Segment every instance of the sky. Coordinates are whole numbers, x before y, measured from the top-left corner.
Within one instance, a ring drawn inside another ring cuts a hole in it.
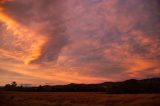
[[[0,85],[2,85],[15,81],[20,84],[31,84],[35,85],[44,84],[57,84],[80,83],[99,83],[107,81],[120,81],[128,79],[139,79],[156,77],[160,77],[160,0],[0,0]]]

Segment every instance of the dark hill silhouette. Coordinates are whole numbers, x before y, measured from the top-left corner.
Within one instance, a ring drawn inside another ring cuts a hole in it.
[[[101,84],[104,86],[106,86],[106,92],[109,93],[160,93],[160,78],[152,78],[150,79],[146,79],[140,80],[132,79],[121,82],[107,82]]]
[[[29,87],[17,86],[17,84],[18,83],[14,82],[10,84],[6,84],[6,86],[2,87],[1,86],[1,90],[12,91],[18,91],[35,92],[104,92],[112,94],[116,94],[135,93],[160,93],[160,78],[153,78],[149,79],[145,79],[141,80],[132,79],[120,82],[106,82],[98,84],[77,84],[73,83],[66,85],[56,85],[52,86],[48,85],[41,86],[41,85],[37,87]]]

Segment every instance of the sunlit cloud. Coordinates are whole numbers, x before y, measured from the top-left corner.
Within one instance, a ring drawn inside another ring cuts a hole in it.
[[[22,47],[25,50],[20,51],[16,51],[20,53],[17,53],[18,58],[19,58],[24,61],[25,64],[27,64],[32,61],[38,58],[41,54],[41,49],[45,42],[46,42],[46,38],[45,37],[34,32],[24,26],[21,25],[5,14],[4,15],[3,11],[0,11],[0,20],[4,25],[6,27],[6,31],[8,31],[12,33],[12,35],[10,36],[5,35],[1,35],[5,37],[5,36],[13,38],[15,38],[15,40],[13,45]],[[13,52],[17,52],[15,51],[17,50],[13,51]],[[10,43],[9,41],[8,43]]]
[[[59,84],[72,83],[97,83],[107,81],[117,81],[132,78],[137,78],[160,77],[160,40],[159,23],[160,19],[159,12],[159,1],[157,0],[151,1],[141,0],[133,0],[135,1],[127,0],[73,0],[26,0],[1,0],[0,3],[0,76],[2,80],[1,84],[8,83],[13,80],[23,83],[31,83],[35,85],[49,83]]]

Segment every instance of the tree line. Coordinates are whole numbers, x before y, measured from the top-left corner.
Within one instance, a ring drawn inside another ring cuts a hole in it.
[[[53,85],[55,86],[48,85],[41,85],[37,87],[33,87],[17,86],[18,84],[15,82],[10,83],[12,84],[7,84],[3,87],[0,88],[1,90],[10,91],[17,91],[34,92],[105,92],[110,94],[114,94],[137,93],[160,93],[160,78],[150,78],[152,79],[148,79],[140,80],[132,79],[120,82],[106,82],[98,84],[76,84],[72,83],[67,85]]]

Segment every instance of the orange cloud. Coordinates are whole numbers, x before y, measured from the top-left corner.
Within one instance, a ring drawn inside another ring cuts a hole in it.
[[[39,56],[41,56],[41,50],[43,46],[47,40],[48,39],[44,36],[37,33],[33,31],[33,29],[28,28],[22,25],[14,20],[6,14],[1,10],[0,13],[0,22],[2,22],[5,26],[7,30],[8,31],[12,33],[12,35],[7,36],[9,37],[14,36],[12,37],[16,38],[15,45],[14,43],[13,47],[18,45],[18,46],[22,46],[20,47],[24,49],[21,51],[17,51],[16,56],[15,54],[16,58],[18,55],[18,58],[26,64],[28,64],[32,61],[38,59]],[[4,37],[8,35],[3,35]],[[10,43],[9,41],[8,43]],[[15,52],[14,50],[13,52]]]
[[[0,76],[4,83],[14,80],[21,82],[29,82],[38,84],[41,82],[46,83],[55,82],[55,84],[68,83],[72,82],[79,83],[93,83],[106,81],[110,80],[111,81],[133,78],[154,77],[160,75],[159,58],[160,49],[159,46],[159,16],[157,15],[159,12],[156,6],[159,3],[154,1],[136,0],[133,1],[129,0],[97,0],[96,2],[91,0],[69,0],[63,4],[63,0],[57,0],[48,2],[48,0],[28,0],[15,0],[12,2],[8,2],[9,0],[0,0]],[[4,73],[5,69],[7,74]],[[28,64],[30,63],[36,63],[34,64]]]
[[[44,68],[34,65],[31,65],[30,63],[29,67],[23,64],[20,64],[9,62],[7,64],[0,61],[0,65],[5,67],[2,69],[6,70],[11,73],[16,73],[23,77],[21,78],[20,78],[12,76],[4,77],[0,75],[1,79],[2,77],[2,82],[3,80],[7,83],[10,83],[8,82],[13,80],[17,81],[19,83],[31,83],[37,85],[35,84],[39,84],[52,83],[56,84],[73,83],[94,83],[103,82],[112,79],[107,78],[103,78],[99,77],[96,78],[91,76],[85,76],[76,72],[70,72],[69,69],[66,73],[66,68],[61,68],[57,67],[55,70],[50,68],[45,69],[47,68],[46,67]],[[9,77],[11,78],[7,79],[5,79]],[[1,69],[0,71],[1,73]]]
[[[147,59],[136,57],[131,58],[133,57],[130,58],[124,62],[124,68],[125,66],[128,71],[126,72],[129,73],[130,76],[133,77],[141,77],[144,75],[142,73],[146,70],[151,71],[147,69],[152,69],[152,68],[157,66],[156,62],[147,60]],[[144,74],[147,73],[146,71]]]

